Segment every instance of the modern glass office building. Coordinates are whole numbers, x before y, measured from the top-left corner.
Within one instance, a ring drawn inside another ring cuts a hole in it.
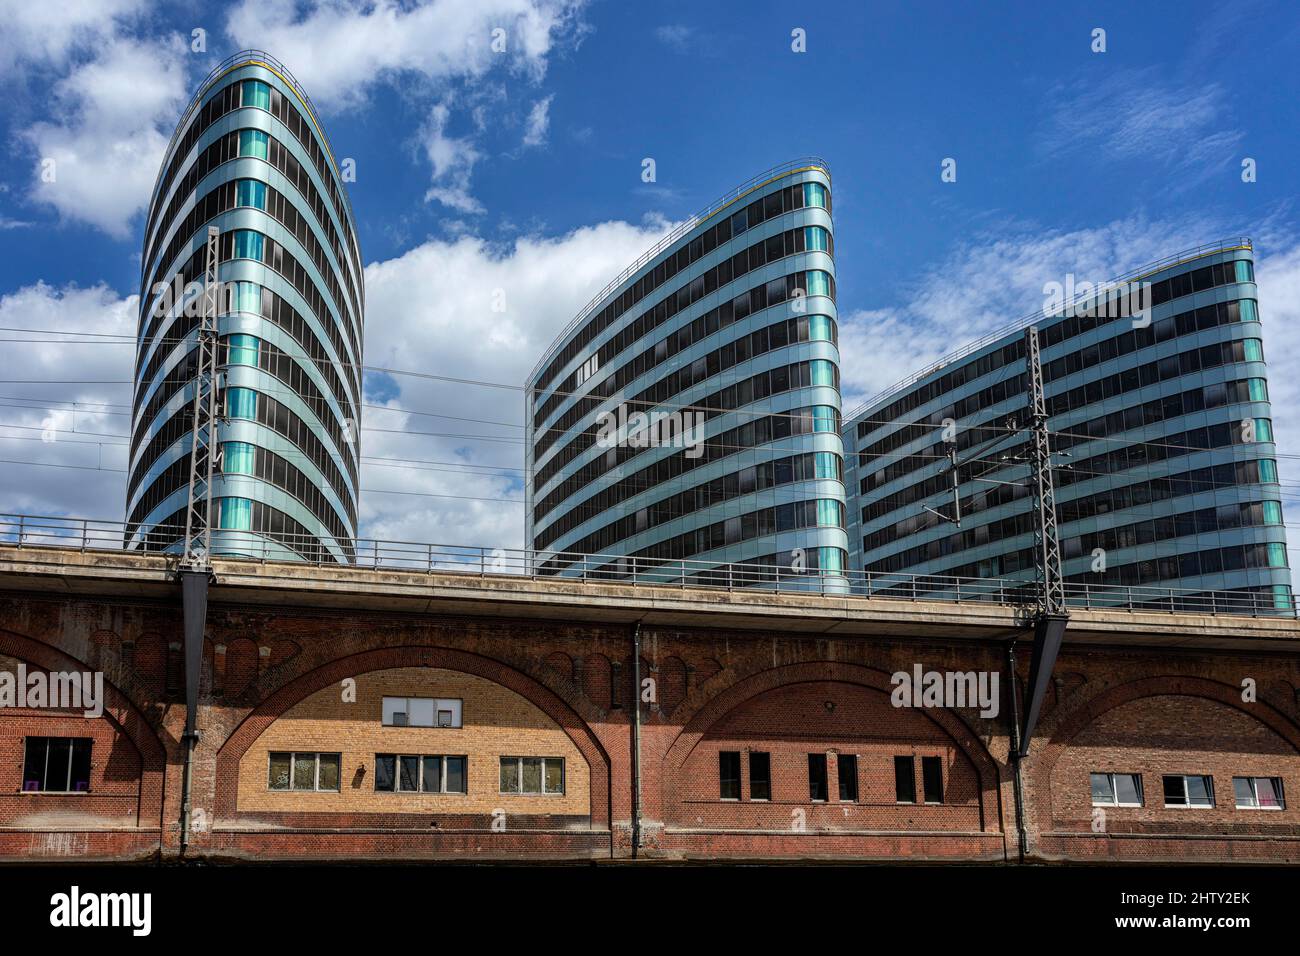
[[[845,421],[851,567],[861,571],[1033,579],[1036,508],[1027,480],[1028,434],[998,430],[1027,422],[1025,326],[1038,325],[1053,455],[1059,537],[1067,584],[1166,586],[1201,593],[1215,591],[1257,592],[1265,606],[1290,607],[1290,582],[1251,243],[1235,238],[1171,257],[1124,278],[1130,293],[1143,286],[1151,307],[1146,316],[1122,307],[1115,292],[1091,294],[1073,308],[1053,309],[969,347],[868,402]],[[960,529],[926,508],[953,515],[944,423],[955,423],[962,520]]]
[[[127,503],[128,547],[177,550],[184,536],[200,311],[191,301],[203,281],[207,230],[219,229],[219,473],[213,482],[213,553],[350,562],[356,533],[364,296],[362,262],[343,177],[308,97],[286,68],[264,52],[249,51],[225,60],[200,86],[172,136],[150,203],[142,255],[141,300]]]
[[[527,538],[534,548],[554,553],[539,568],[546,573],[657,573],[666,579],[715,580],[728,574],[751,582],[780,568],[782,577],[844,570],[846,549],[830,172],[822,161],[809,158],[766,171],[717,201],[640,258],[590,303],[545,354],[527,382]],[[584,559],[578,555],[626,556],[634,560]]]

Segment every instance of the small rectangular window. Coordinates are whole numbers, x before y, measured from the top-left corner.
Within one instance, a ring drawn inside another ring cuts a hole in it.
[[[825,753],[809,753],[808,761],[809,798],[813,801],[826,801],[828,788],[827,757]]]
[[[459,699],[444,699],[409,697],[386,697],[382,698],[382,725],[387,726],[458,728],[462,726],[463,702]]]
[[[913,756],[895,756],[894,761],[896,796],[896,802],[904,804],[911,804],[916,802],[915,774],[915,762]]]
[[[719,756],[719,786],[720,798],[726,800],[738,800],[740,796],[740,752],[728,751],[720,751]]]
[[[1278,810],[1285,809],[1285,804],[1282,779],[1277,777],[1233,777],[1236,805],[1237,809],[1267,809]]]
[[[924,802],[928,804],[943,804],[943,780],[942,759],[937,756],[924,756],[922,760],[922,777]]]
[[[857,769],[858,765],[857,754],[839,754],[837,758],[837,771],[839,800],[845,802],[856,802],[858,798],[858,790]]]
[[[749,766],[750,800],[771,800],[771,787],[770,754],[766,752],[757,752],[751,751],[749,755]]]
[[[564,758],[552,757],[524,757],[512,756],[500,758],[500,792],[504,794],[533,794],[562,795],[564,791]]]
[[[341,755],[337,753],[291,752],[273,752],[268,755],[268,788],[272,790],[316,791],[339,791]]]
[[[1091,773],[1090,777],[1092,805],[1100,806],[1140,807],[1143,803],[1143,792],[1140,774]]]

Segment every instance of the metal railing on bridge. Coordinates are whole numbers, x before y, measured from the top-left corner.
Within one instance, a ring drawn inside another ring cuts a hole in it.
[[[214,529],[214,558],[237,561],[306,563],[324,567],[374,569],[415,572],[620,583],[638,587],[701,588],[727,591],[755,590],[916,601],[942,601],[1024,607],[1034,604],[1037,589],[1033,580],[1008,577],[970,577],[899,572],[879,572],[749,563],[720,564],[712,561],[452,545],[358,538],[343,549],[354,559],[342,564],[316,538],[282,533],[264,534],[228,529]],[[1258,590],[1201,590],[1151,585],[1118,585],[1066,582],[1066,604],[1077,608],[1241,615],[1296,618],[1297,612],[1290,586]],[[130,553],[179,554],[184,529],[83,518],[0,514],[0,545]],[[127,549],[128,540],[140,545]]]

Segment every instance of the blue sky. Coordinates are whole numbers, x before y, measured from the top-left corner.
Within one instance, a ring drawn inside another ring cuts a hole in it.
[[[217,5],[110,0],[42,5],[0,0],[1,37],[0,327],[133,334],[142,211],[173,125],[200,78],[227,54],[254,45],[282,58],[314,98],[337,154],[357,161],[351,193],[367,268],[366,364],[514,385],[586,299],[675,223],[768,166],[806,154],[825,157],[833,171],[846,408],[904,373],[1042,305],[1042,285],[1071,273],[1094,282],[1195,244],[1241,233],[1256,238],[1274,403],[1300,409],[1290,338],[1300,313],[1300,223],[1295,205],[1300,17],[1291,4],[638,3],[495,0],[456,3],[246,2]],[[367,373],[363,520],[367,534],[453,543],[521,544],[521,393]],[[128,427],[129,387],[102,383],[130,377],[131,347],[0,341],[0,460],[45,465],[0,464],[0,510],[121,517],[124,452],[108,443]],[[58,182],[41,182],[41,161],[56,158]],[[507,31],[504,55],[488,47],[495,27]],[[940,181],[943,159],[956,159],[957,182]],[[493,289],[507,296],[505,316],[488,308]],[[640,181],[644,158],[655,159],[657,182]],[[206,52],[191,50],[192,30],[206,29]],[[806,31],[806,53],[791,50],[794,29]],[[1242,182],[1242,160],[1256,162],[1256,182]],[[56,442],[31,442],[31,429],[51,431]],[[1105,30],[1105,52],[1093,52],[1095,28]],[[1289,422],[1275,415],[1284,446]]]

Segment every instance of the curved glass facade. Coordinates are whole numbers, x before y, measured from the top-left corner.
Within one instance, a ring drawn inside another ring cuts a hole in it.
[[[1058,529],[1066,581],[1077,584],[1164,586],[1195,590],[1263,591],[1279,607],[1290,607],[1290,581],[1252,251],[1248,241],[1230,240],[1144,272],[1128,288],[1148,296],[1149,314],[1116,306],[1066,309],[1037,321],[1054,458]],[[997,441],[997,428],[1026,415],[1026,366],[1023,327],[925,372],[854,413],[845,424],[851,564],[854,570],[1033,579],[1034,506],[1027,479],[1028,434],[1022,431]],[[955,421],[959,461],[974,459],[958,468],[962,521],[960,530],[924,508],[951,512],[951,484],[943,424]]]
[[[207,229],[219,228],[219,463],[213,486],[213,552],[345,563],[352,561],[357,522],[364,291],[362,262],[351,208],[338,167],[307,96],[285,68],[262,52],[232,56],[201,85],[171,139],[149,207],[142,258],[141,305],[126,510],[131,548],[178,549],[183,538],[188,489],[199,311],[196,296],[203,281]]]
[[[764,174],[720,200],[641,259],[582,312],[543,358],[530,378],[527,414],[528,538],[531,547],[551,553],[539,569],[545,573],[631,573],[711,581],[740,570],[749,582],[779,566],[783,578],[844,569],[847,556],[830,172],[819,160],[800,160]],[[618,556],[585,561],[576,555]]]

